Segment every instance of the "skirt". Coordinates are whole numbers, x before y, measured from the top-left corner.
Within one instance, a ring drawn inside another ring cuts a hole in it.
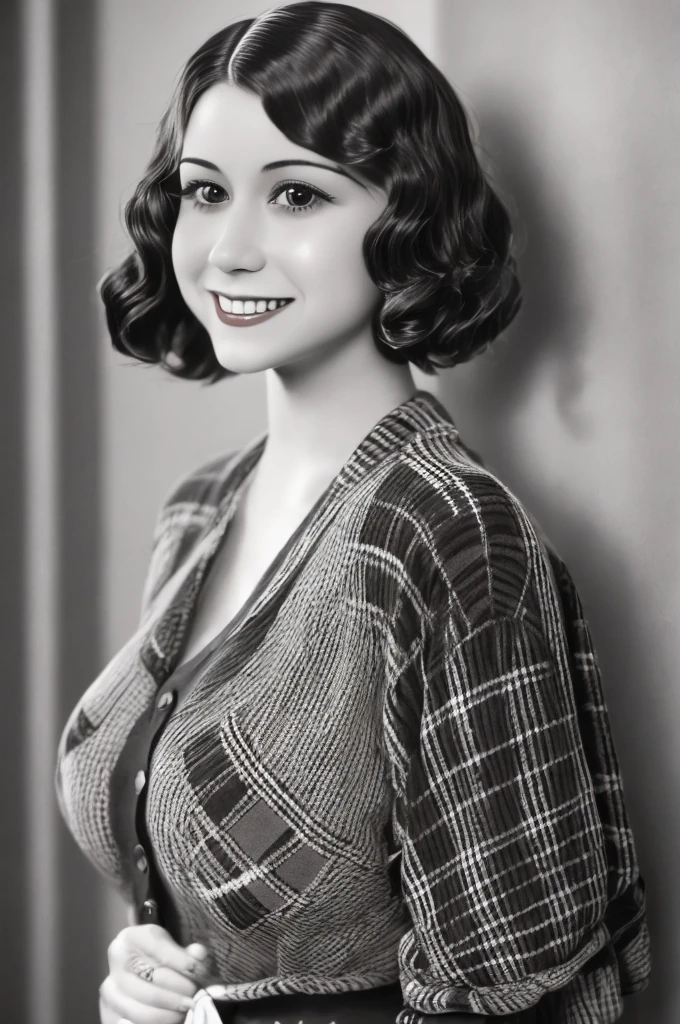
[[[313,1024],[394,1024],[397,1013],[403,1008],[401,985],[397,983],[359,991],[317,994],[299,993],[273,996],[237,1003],[215,1000],[215,1005],[222,1021],[226,1024]]]

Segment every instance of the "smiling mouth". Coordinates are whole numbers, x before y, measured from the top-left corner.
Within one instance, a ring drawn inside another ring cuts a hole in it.
[[[295,300],[291,298],[250,297],[245,299],[233,299],[225,295],[213,292],[215,299],[223,312],[234,315],[247,315],[260,314],[282,308]]]
[[[246,306],[250,309],[255,306],[254,312],[235,312],[226,310],[223,305],[230,301],[225,296],[221,296],[216,293],[212,293],[216,313],[219,320],[223,323],[233,327],[244,327],[261,323],[277,315],[288,305],[294,301],[293,299],[277,300],[234,300],[231,306]],[[261,306],[271,303],[273,308],[265,308],[258,312],[257,307],[258,301]]]

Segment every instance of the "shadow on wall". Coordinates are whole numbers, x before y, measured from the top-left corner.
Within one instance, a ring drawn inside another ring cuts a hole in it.
[[[478,393],[470,395],[471,406],[478,407],[477,399],[493,423],[493,437],[503,443],[504,432],[496,428],[512,419],[512,412],[534,388],[535,380],[550,363],[557,389],[557,407],[570,432],[578,438],[587,435],[588,425],[578,404],[585,380],[581,357],[584,349],[583,339],[591,310],[587,304],[589,289],[580,283],[577,246],[561,216],[561,196],[550,193],[550,182],[541,176],[540,161],[531,162],[532,140],[514,109],[483,98],[475,100],[475,115],[480,127],[479,156],[509,211],[517,237],[518,262],[524,297],[522,309],[508,331],[476,361],[474,378],[465,384]]]
[[[506,334],[469,365],[441,375],[441,397],[461,426],[466,421],[474,427],[472,447],[536,516],[574,575],[595,642],[641,868],[646,882],[654,971],[649,989],[626,1000],[624,1018],[627,1024],[647,1024],[664,1021],[663,1007],[672,1005],[675,974],[660,963],[654,938],[662,929],[653,878],[674,877],[674,865],[662,863],[673,850],[652,848],[649,822],[663,819],[666,802],[658,789],[650,792],[644,773],[636,773],[633,766],[645,763],[649,749],[667,732],[662,705],[653,705],[654,690],[646,688],[642,704],[641,685],[649,676],[648,648],[652,639],[641,630],[639,581],[634,578],[629,557],[594,518],[582,515],[567,496],[547,487],[528,462],[523,442],[513,431],[513,419],[549,368],[551,384],[555,387],[559,414],[568,431],[577,438],[588,436],[589,424],[579,403],[585,380],[584,359],[592,289],[580,277],[577,244],[560,212],[563,204],[549,192],[550,184],[541,175],[541,160],[532,161],[532,145],[517,117],[498,102],[476,98],[474,110],[483,144],[477,146],[482,162],[491,154],[489,173],[510,212],[518,234],[519,271],[524,291],[524,306]]]

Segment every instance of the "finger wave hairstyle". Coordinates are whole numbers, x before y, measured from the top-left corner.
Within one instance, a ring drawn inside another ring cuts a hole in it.
[[[171,261],[171,243],[180,205],[179,161],[187,122],[197,99],[215,83],[229,82],[257,94],[269,119],[294,143],[342,165],[358,169],[373,184],[386,190],[388,204],[363,239],[363,254],[369,274],[383,295],[371,323],[377,349],[393,363],[411,362],[427,375],[468,360],[486,348],[513,320],[522,302],[512,251],[513,233],[508,212],[484,175],[473,148],[466,114],[449,81],[402,30],[389,20],[348,5],[307,0],[268,10],[257,18],[237,21],[210,37],[186,62],[157,130],[154,150],[146,171],[125,208],[125,223],[135,249],[100,280],[99,288],[114,349],[145,362],[159,364],[176,376],[213,382],[235,374],[218,364],[208,332],[187,307],[179,289]]]

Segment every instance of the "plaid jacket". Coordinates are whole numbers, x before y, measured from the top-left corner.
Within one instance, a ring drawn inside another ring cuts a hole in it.
[[[234,1001],[296,991],[321,992],[370,988],[400,980],[404,1004],[395,1024],[421,1024],[435,1013],[442,1022],[467,1012],[498,1018],[535,1007],[537,1024],[610,1024],[623,1013],[622,997],[647,986],[651,963],[645,899],[596,657],[579,598],[567,568],[523,505],[461,441],[449,413],[422,389],[375,424],[275,559],[198,672],[189,699],[165,718],[147,768],[146,823],[156,865],[176,908],[176,941],[207,944],[213,981]],[[125,898],[135,900],[134,867],[117,846],[112,831],[112,773],[133,725],[172,679],[202,582],[266,440],[265,434],[237,452],[213,460],[178,482],[163,504],[154,536],[139,629],[85,692],[62,731],[55,776],[58,804],[79,846]]]

